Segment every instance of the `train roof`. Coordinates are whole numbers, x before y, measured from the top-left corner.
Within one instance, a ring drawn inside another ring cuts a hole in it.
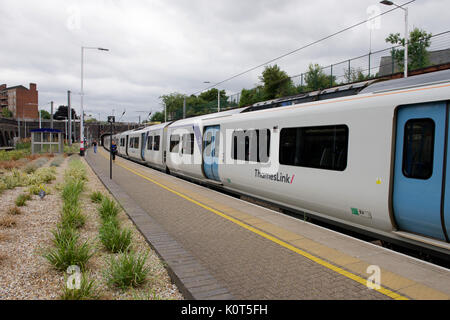
[[[276,108],[310,102],[337,98],[362,94],[374,93],[384,91],[397,90],[403,88],[409,88],[417,86],[423,86],[450,81],[450,69],[434,72],[397,79],[389,80],[385,78],[372,79],[348,84],[317,91],[308,92],[292,96],[275,99],[256,103],[243,110],[242,113],[262,110],[272,108]]]
[[[232,109],[229,110],[218,112],[203,115],[177,120],[172,123],[171,126],[176,126],[189,125],[193,123],[194,122],[205,120],[229,116],[235,114],[243,112],[246,108],[246,107],[242,108]]]
[[[443,70],[429,73],[412,76],[405,78],[403,78],[385,81],[375,83],[361,90],[358,94],[363,94],[380,92],[385,91],[398,90],[404,88],[409,88],[418,86],[422,86],[440,83],[443,82],[450,82],[450,70]]]

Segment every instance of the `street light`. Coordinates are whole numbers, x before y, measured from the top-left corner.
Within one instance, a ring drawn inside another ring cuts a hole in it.
[[[407,7],[403,8],[403,7],[398,5],[391,1],[387,0],[382,0],[384,1],[380,1],[381,4],[388,5],[388,6],[393,5],[405,11],[405,35],[404,54],[404,77],[407,78],[408,76],[408,9]]]
[[[80,132],[80,156],[84,156],[84,147],[85,149],[84,142],[84,121],[83,102],[83,98],[84,94],[83,87],[83,78],[84,58],[84,50],[87,49],[97,50],[104,51],[109,51],[109,49],[97,47],[86,47],[82,46],[81,49],[81,93],[80,91],[81,99],[81,111]]]

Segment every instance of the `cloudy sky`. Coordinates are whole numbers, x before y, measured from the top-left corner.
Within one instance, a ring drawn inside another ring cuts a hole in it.
[[[114,110],[116,117],[126,110],[123,120],[135,121],[146,112],[162,110],[159,96],[174,92],[192,94],[208,87],[205,81],[216,83],[365,19],[378,10],[382,12],[393,8],[378,4],[378,0],[316,0],[312,1],[276,0],[214,0],[164,0],[132,1],[110,0],[73,1],[41,0],[37,1],[3,0],[0,7],[0,82],[10,86],[35,82],[39,91],[39,106],[50,111],[49,101],[54,100],[56,106],[67,103],[67,90],[73,91],[72,104],[79,113],[80,103],[81,46],[102,47],[111,51],[84,50],[84,107],[87,112],[103,119]],[[384,40],[390,32],[404,32],[404,15],[402,10],[396,10],[381,17],[372,33],[365,24],[275,62],[291,76],[305,71],[311,62],[325,66],[367,53],[387,46]],[[434,33],[450,30],[448,19],[450,0],[417,0],[409,5],[409,28],[418,27]],[[238,92],[243,88],[254,88],[263,67],[220,85],[229,94]],[[398,0],[398,5],[406,2]]]

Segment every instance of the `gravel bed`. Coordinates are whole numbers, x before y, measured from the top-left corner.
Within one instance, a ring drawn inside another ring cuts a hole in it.
[[[41,254],[45,249],[51,246],[53,237],[51,230],[55,229],[59,220],[62,201],[60,193],[55,187],[63,182],[63,173],[69,163],[66,158],[57,169],[57,179],[48,185],[50,193],[41,200],[38,196],[33,195],[32,200],[28,201],[26,206],[20,208],[22,214],[14,215],[8,214],[8,209],[14,206],[14,201],[19,194],[27,192],[27,187],[19,187],[12,190],[6,190],[0,196],[0,220],[12,218],[17,223],[10,227],[0,226],[0,300],[40,299],[44,300],[59,299],[65,282],[65,278],[63,273],[54,269]],[[137,289],[122,290],[108,287],[105,282],[104,273],[107,264],[106,260],[113,255],[103,248],[98,238],[98,230],[100,223],[97,213],[97,205],[91,202],[89,196],[92,191],[99,191],[108,196],[112,197],[83,158],[82,160],[86,168],[88,179],[85,190],[80,199],[83,214],[87,217],[86,224],[80,231],[81,240],[89,239],[90,243],[95,247],[95,254],[87,265],[91,279],[95,279],[97,284],[101,299],[184,299],[177,287],[172,282],[162,262],[124,212],[119,213],[122,228],[129,228],[132,232],[133,249],[140,252],[148,252],[147,266],[151,269],[146,283]],[[50,161],[43,166],[49,166]]]
[[[104,280],[103,272],[106,268],[106,260],[114,255],[104,249],[101,243],[98,239],[98,229],[100,226],[100,220],[97,211],[97,204],[92,203],[89,197],[91,192],[95,191],[99,191],[111,198],[113,198],[83,158],[87,171],[88,181],[86,190],[81,197],[83,212],[87,217],[87,222],[82,232],[81,239],[95,239],[97,251],[94,257],[90,259],[88,267],[91,272],[91,278],[95,278],[100,286],[103,299],[170,299],[177,300],[184,299],[175,284],[173,284],[162,262],[157,255],[148,244],[143,236],[136,228],[133,223],[122,210],[118,215],[122,228],[126,228],[132,230],[132,243],[134,251],[143,252],[148,252],[148,256],[146,265],[151,270],[148,277],[150,279],[141,287],[124,291],[117,289],[107,287]]]
[[[15,226],[8,228],[0,226],[0,273],[0,299],[54,299],[58,297],[60,289],[64,276],[52,269],[45,259],[41,257],[40,252],[51,243],[52,236],[50,231],[57,225],[62,201],[59,193],[54,187],[61,179],[62,175],[58,173],[63,171],[67,165],[65,161],[57,170],[58,174],[57,180],[48,185],[50,193],[41,200],[38,196],[33,195],[31,200],[27,201],[27,205],[20,208],[21,214],[12,216],[7,213],[8,209],[15,206],[14,201],[19,194],[27,192],[27,187],[20,187],[10,190],[5,190],[0,197],[2,205],[0,209],[0,219],[11,217],[17,220]]]

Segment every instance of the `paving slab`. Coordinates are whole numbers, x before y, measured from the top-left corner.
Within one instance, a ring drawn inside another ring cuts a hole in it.
[[[448,299],[450,295],[450,275],[449,271],[337,233],[279,213],[229,196],[120,158],[114,163],[113,180],[109,181],[109,161],[101,150],[98,154],[87,153],[86,160],[128,213],[127,205],[132,212],[131,217],[147,239],[155,248],[160,244],[161,256],[167,263],[189,297],[200,299],[223,297],[238,299],[405,299]],[[366,286],[367,268],[371,265],[377,265],[386,276],[379,290],[371,290]],[[203,289],[199,288],[195,278],[213,280],[205,281]],[[186,253],[178,253],[178,247]],[[423,272],[427,273],[427,278],[423,279]],[[420,289],[426,288],[421,296]],[[184,261],[184,254],[190,255]],[[411,269],[405,273],[404,267]]]

